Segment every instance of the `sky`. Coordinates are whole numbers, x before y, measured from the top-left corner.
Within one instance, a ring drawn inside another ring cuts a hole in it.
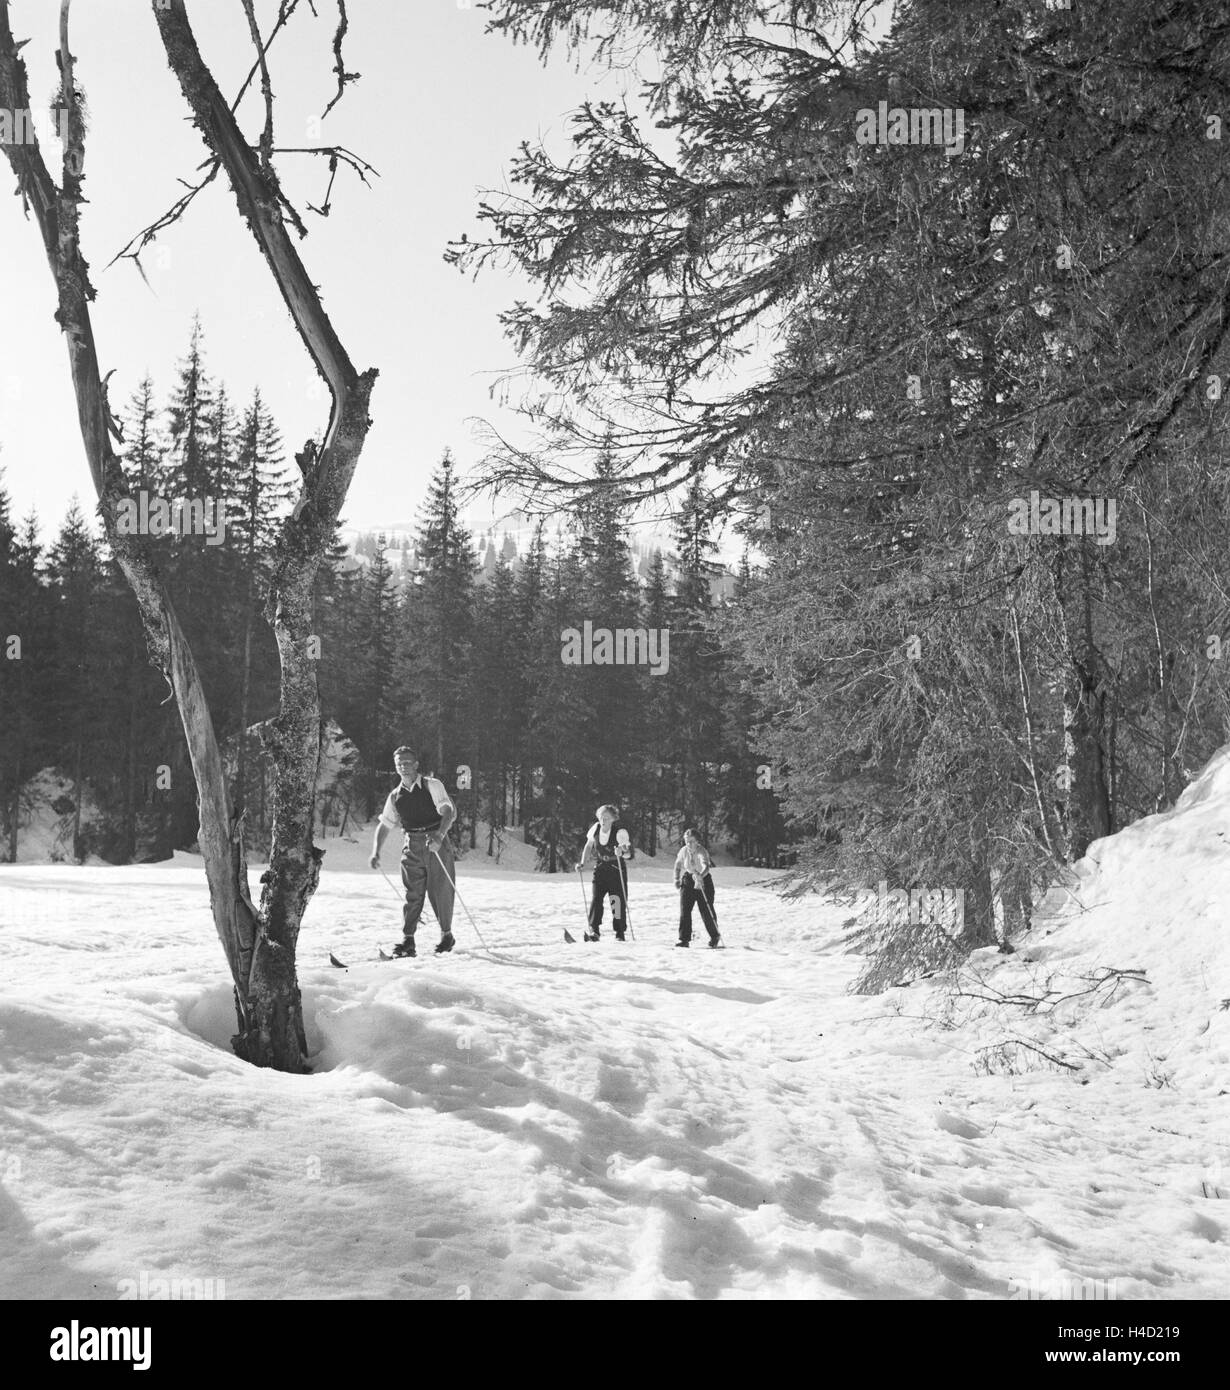
[[[517,363],[497,317],[530,287],[503,271],[471,279],[442,261],[448,241],[479,230],[476,213],[482,189],[501,189],[520,141],[545,138],[558,154],[565,151],[567,114],[587,95],[615,99],[637,83],[627,72],[583,68],[562,54],[543,67],[532,50],[484,33],[485,13],[458,0],[349,0],[346,70],[362,74],[318,129],[311,126],[336,90],[331,47],[337,12],[333,0],[315,0],[318,19],[304,6],[276,42],[272,57],[277,145],[341,144],[380,171],[370,189],[339,169],[327,220],[305,212],[306,202],[321,203],[327,182],[326,160],[288,153],[277,160],[284,187],[310,227],[300,252],[356,368],[378,367],[371,431],[342,516],[351,527],[370,529],[413,523],[433,469],[447,446],[464,472],[482,455],[477,418],[526,439],[512,408],[490,395],[492,384]],[[82,239],[97,294],[92,310],[100,358],[117,414],[148,370],[162,403],[186,349],[194,312],[201,315],[207,367],[242,404],[258,384],[291,452],[327,422],[328,400],[221,175],[143,257],[149,288],[129,261],[107,264],[132,237],[171,206],[207,154],[165,57],[148,0],[73,0],[71,38],[90,113]],[[46,532],[57,527],[74,493],[89,507],[92,496],[50,276],[34,222],[23,219],[19,198],[0,196],[0,465],[17,517],[36,507]],[[239,0],[189,0],[188,12],[204,55],[225,92],[234,94],[248,71],[252,50]],[[30,40],[24,51],[36,108],[55,91],[58,6],[47,0],[10,0],[14,34]],[[255,137],[263,115],[259,95],[248,94],[239,112],[244,132]],[[258,0],[257,14],[266,33],[277,10],[275,0]],[[43,138],[44,157],[58,171],[59,143]],[[0,162],[0,191],[15,187],[7,162]]]

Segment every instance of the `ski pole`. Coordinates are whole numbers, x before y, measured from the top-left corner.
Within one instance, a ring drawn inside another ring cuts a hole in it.
[[[396,888],[392,881],[381,867],[379,871],[396,897],[401,901],[403,896],[401,892]]]
[[[582,892],[583,908],[586,918],[586,932],[587,936],[590,929],[589,916],[589,904],[586,898],[583,874],[583,865],[579,863],[576,866],[579,884]],[[565,926],[564,933],[566,942],[574,944],[574,939]]]
[[[447,867],[440,855],[438,850],[433,847],[432,851],[452,888],[457,901],[461,904],[484,950],[489,950],[469,910],[457,889],[454,878],[449,875]]]
[[[702,878],[701,882],[697,890],[697,905],[701,912],[701,917],[707,929],[712,931],[715,940],[720,940],[720,935],[714,910],[706,895]]]
[[[625,858],[620,854],[619,859],[624,898],[624,920],[634,942],[636,940],[635,933],[631,926],[628,908],[628,889]]]
[[[383,869],[379,869],[379,871],[392,891],[399,901],[404,903],[403,893],[396,887],[391,879],[384,873]]]

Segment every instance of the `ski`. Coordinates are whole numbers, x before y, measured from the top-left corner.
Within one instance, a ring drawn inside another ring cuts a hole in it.
[[[395,957],[380,949],[377,957],[367,963],[374,963],[378,960],[384,962],[389,962],[399,959],[414,959],[418,957]],[[351,968],[349,964],[338,959],[335,954],[329,953],[329,961],[332,966],[339,969],[346,970]]]

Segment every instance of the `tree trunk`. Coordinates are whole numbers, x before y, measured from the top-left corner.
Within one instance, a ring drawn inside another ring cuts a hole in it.
[[[968,878],[964,888],[964,926],[962,941],[970,950],[996,942],[993,885],[989,868],[984,864],[976,868]]]
[[[74,858],[79,865],[84,861],[81,839],[81,810],[83,793],[82,776],[83,750],[83,739],[79,730],[74,751],[74,809],[72,838]]]
[[[1093,602],[1088,552],[1080,550],[1080,645],[1071,658],[1073,688],[1069,732],[1073,743],[1072,822],[1071,852],[1077,860],[1084,855],[1092,841],[1109,835],[1113,829],[1106,761],[1106,684],[1102,678],[1103,664],[1093,634]]]
[[[120,850],[123,861],[127,863],[135,862],[137,851],[137,767],[136,758],[137,736],[137,704],[139,684],[136,678],[136,652],[130,662],[127,694],[128,714],[123,787],[121,836]]]
[[[238,1030],[232,1042],[237,1055],[254,1064],[290,1071],[306,1070],[306,1048],[294,951],[302,913],[318,881],[321,852],[312,843],[315,780],[321,730],[315,664],[307,655],[313,578],[325,553],[370,423],[366,414],[376,372],[356,373],[286,232],[276,175],[268,161],[248,146],[198,49],[181,0],[171,0],[154,11],[170,63],[206,142],[228,176],[242,215],[257,240],[304,342],[332,393],[332,412],[320,457],[307,448],[297,460],[304,474],[303,495],[279,537],[268,609],[282,661],[281,704],[269,735],[275,768],[273,847],[258,915],[250,899],[241,829],[232,820],[220,753],[199,674],[160,574],[138,538],[119,534],[115,521],[129,484],[111,448],[110,412],[100,374],[88,304],[94,293],[78,243],[86,135],[68,40],[68,7],[61,8],[61,100],[68,112],[61,187],[52,180],[37,142],[4,146],[27,206],[37,221],[58,292],[57,320],[67,337],[70,367],[85,450],[112,552],[137,598],[149,651],[175,693],[198,791],[201,847],[215,923],[234,982]],[[11,31],[7,0],[0,0],[0,108],[30,110],[27,74]]]
[[[9,825],[9,863],[17,863],[19,820],[21,805],[22,768],[21,748],[19,744],[17,751],[15,764],[11,819]]]
[[[1104,744],[1105,728],[1105,695],[1098,689],[1095,674],[1082,664],[1077,669],[1079,684],[1070,730],[1075,747],[1073,793],[1074,806],[1072,852],[1074,858],[1083,857],[1092,842],[1111,834],[1112,826]]]
[[[974,831],[968,857],[970,870],[964,883],[964,914],[962,942],[968,950],[996,943],[995,918],[995,890],[988,851],[988,831],[984,823],[970,828]]]

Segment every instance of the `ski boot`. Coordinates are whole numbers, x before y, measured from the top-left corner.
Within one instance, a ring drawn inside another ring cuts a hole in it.
[[[435,948],[435,954],[442,954],[450,952],[455,944],[455,940],[451,932],[444,934]]]
[[[394,947],[391,954],[394,958],[412,958],[416,957],[416,947],[413,938],[405,938]]]

